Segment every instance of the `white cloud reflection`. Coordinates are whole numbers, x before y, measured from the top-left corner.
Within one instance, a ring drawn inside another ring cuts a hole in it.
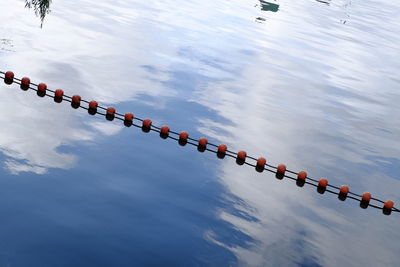
[[[94,122],[90,122],[89,125],[92,127],[105,135],[110,136],[117,134],[118,132],[122,130],[122,128],[120,125],[112,124],[108,122],[103,122],[98,121]]]
[[[181,11],[169,7],[167,13],[165,4],[175,6],[176,2],[146,4],[121,1],[110,3],[106,1],[95,2],[98,8],[93,9],[93,3],[83,0],[78,3],[72,3],[61,1],[52,1],[51,12],[45,19],[43,28],[39,28],[40,22],[31,10],[24,8],[24,1],[6,0],[2,5],[9,8],[0,10],[0,36],[13,40],[14,52],[0,51],[2,70],[15,70],[17,78],[23,75],[30,76],[33,82],[46,82],[51,89],[62,88],[68,94],[79,94],[85,99],[96,99],[102,104],[113,104],[130,101],[141,95],[157,97],[157,102],[147,100],[146,104],[163,108],[164,96],[180,96],[177,91],[163,84],[170,79],[170,68],[180,68],[192,63],[187,55],[179,56],[183,47],[193,47],[202,38],[201,34],[193,35],[193,27],[202,28],[202,34],[210,32],[209,38],[217,35],[224,28],[214,29],[200,25],[198,19],[190,14],[200,12],[206,15],[210,6],[184,1],[180,4]],[[7,161],[5,167],[14,173],[31,170],[36,173],[44,173],[47,168],[71,168],[77,159],[76,155],[60,152],[60,147],[79,141],[93,140],[95,133],[87,128],[74,111],[63,108],[57,109],[50,99],[43,101],[22,96],[23,92],[9,94],[10,90],[17,91],[16,85],[9,87],[4,85],[0,102],[3,113],[2,122],[8,128],[1,133],[0,146],[3,153],[8,157],[18,161]],[[117,128],[96,122],[86,125],[106,135],[117,134]],[[211,70],[207,67],[198,70],[206,75],[221,75],[216,67]],[[203,50],[207,53],[218,55],[211,44]],[[19,123],[24,114],[30,119],[23,124]],[[179,15],[182,10],[189,16],[190,20]],[[215,21],[216,10],[207,18]],[[226,9],[225,5],[217,3],[218,8]]]
[[[358,192],[370,190],[380,196],[392,198],[398,202],[399,181],[378,171],[364,173],[359,166],[378,166],[375,157],[383,157],[382,161],[400,158],[398,143],[400,115],[397,73],[392,71],[400,68],[393,45],[400,42],[397,32],[399,22],[393,20],[391,11],[399,8],[366,1],[361,5],[352,5],[352,20],[345,26],[338,23],[344,14],[341,8],[289,1],[280,1],[281,9],[264,24],[254,24],[253,1],[237,1],[231,5],[226,1],[179,1],[179,8],[167,1],[155,2],[144,7],[148,12],[139,13],[123,4],[99,3],[103,8],[93,9],[93,3],[81,1],[80,16],[64,1],[54,1],[53,16],[47,16],[43,30],[39,30],[36,18],[19,3],[19,8],[0,9],[0,16],[5,22],[0,25],[0,35],[15,31],[14,48],[18,53],[0,52],[5,67],[18,70],[17,75],[28,74],[38,80],[48,81],[50,87],[68,88],[67,92],[79,93],[86,99],[95,98],[112,104],[133,99],[142,93],[163,100],[163,96],[182,96],[164,85],[174,70],[194,71],[210,78],[222,78],[217,82],[196,89],[192,100],[210,109],[231,123],[228,127],[209,118],[202,118],[199,130],[207,136],[226,142],[233,150],[245,149],[254,156],[263,155],[273,164],[284,162],[293,170],[307,169],[313,177],[328,175],[336,184],[348,183]],[[205,232],[204,238],[229,249],[237,255],[241,265],[262,266],[286,266],[316,263],[326,266],[355,265],[396,266],[398,253],[399,226],[396,215],[385,217],[375,210],[362,211],[354,202],[339,203],[333,196],[319,195],[308,187],[299,190],[291,181],[278,181],[269,174],[258,174],[249,168],[236,166],[234,161],[223,161],[222,181],[230,192],[245,201],[250,208],[237,204],[237,208],[259,219],[251,222],[221,209],[219,217],[256,240],[248,246],[227,246],[212,230]],[[83,123],[75,111],[10,87],[1,86],[0,96],[1,125],[5,125],[0,133],[0,149],[8,157],[4,166],[13,173],[29,171],[42,174],[49,168],[70,168],[76,160],[75,154],[61,152],[60,147],[76,142],[94,140],[93,128],[107,135],[117,134],[120,128],[101,122]],[[217,64],[189,54],[176,56],[190,49],[206,58],[218,59]],[[364,21],[365,14],[378,16],[376,21]],[[113,21],[117,21],[120,27],[111,27]],[[11,7],[16,1],[6,0]],[[163,30],[154,32],[154,25]]]
[[[45,174],[47,170],[46,169],[46,168],[38,166],[34,166],[30,164],[26,164],[13,160],[6,160],[5,162],[5,166],[7,170],[8,170],[13,174],[18,174],[22,172],[32,172],[38,174]]]
[[[75,141],[81,141],[90,140],[94,137],[91,132],[83,129],[83,124],[68,109],[66,112],[65,107],[58,107],[48,99],[40,99],[31,92],[23,92],[15,85],[10,86],[2,85],[2,90],[0,90],[1,99],[0,111],[3,115],[0,119],[0,123],[5,126],[0,133],[0,150],[8,157],[14,159],[6,161],[5,165],[12,173],[16,173],[30,171],[40,174],[44,174],[47,168],[70,168],[74,163],[76,158],[73,154],[60,152],[59,148],[64,145],[70,144]]]
[[[40,23],[31,10],[24,8],[23,1],[6,0],[2,5],[10,8],[0,10],[0,37],[12,38],[15,52],[0,51],[1,70],[14,70],[17,77],[25,75],[30,76],[33,82],[46,82],[51,89],[62,88],[68,95],[79,94],[85,99],[95,99],[101,103],[110,105],[131,100],[138,95],[163,96],[174,95],[173,91],[165,89],[161,83],[167,79],[164,70],[168,65],[155,54],[142,52],[157,48],[158,43],[153,41],[153,34],[144,27],[133,26],[138,30],[136,35],[126,33],[131,31],[135,16],[135,8],[117,7],[108,3],[97,3],[103,8],[93,9],[93,3],[81,3],[78,17],[75,4],[54,1],[51,6],[52,12],[45,20],[43,29],[39,28]],[[73,145],[77,142],[94,140],[97,133],[108,135],[117,134],[122,127],[97,121],[82,122],[78,114],[83,114],[82,110],[76,111],[65,107],[66,103],[56,106],[50,98],[40,99],[31,92],[21,92],[16,84],[9,86],[2,84],[0,94],[0,110],[2,114],[0,121],[5,126],[0,133],[0,150],[7,158],[3,166],[12,173],[31,172],[42,174],[49,168],[71,168],[79,158],[72,152],[62,152],[62,146]],[[117,31],[108,27],[115,19],[120,24]],[[144,66],[153,66],[157,61],[159,70],[148,71]],[[123,23],[129,20],[130,24]],[[125,53],[132,50],[131,54]]]
[[[389,176],[378,169],[380,163],[376,158],[396,159],[400,158],[400,151],[397,140],[400,135],[400,126],[393,121],[400,121],[398,83],[391,78],[396,75],[394,71],[400,67],[399,63],[385,61],[398,53],[391,43],[400,43],[399,37],[392,34],[400,26],[398,22],[382,25],[383,18],[378,21],[373,33],[355,18],[353,26],[344,28],[326,19],[335,18],[334,10],[321,9],[319,14],[308,17],[310,4],[283,2],[282,12],[277,14],[278,18],[269,24],[264,39],[254,35],[252,39],[259,39],[260,52],[243,63],[239,73],[232,74],[231,81],[211,83],[207,90],[199,91],[193,100],[213,110],[220,116],[231,122],[228,128],[222,123],[211,123],[209,118],[200,119],[200,129],[204,134],[225,142],[234,150],[245,149],[254,156],[264,156],[273,164],[286,163],[291,170],[307,169],[313,177],[327,176],[336,186],[346,182],[357,192],[370,191],[377,196],[391,198],[399,202],[398,192],[400,188],[399,173]],[[248,204],[253,209],[241,208],[260,221],[251,221],[221,210],[220,217],[259,242],[246,246],[228,246],[218,239],[218,234],[211,231],[205,234],[206,239],[232,250],[238,257],[242,265],[259,266],[296,266],[300,264],[319,264],[323,266],[358,266],[362,265],[397,266],[399,229],[397,213],[388,218],[375,209],[362,210],[353,201],[339,202],[334,196],[326,195],[321,196],[312,188],[307,187],[300,189],[291,181],[279,181],[270,174],[261,175],[225,160],[220,177],[230,191]],[[354,13],[385,14],[386,8],[375,3],[369,2],[353,8]],[[391,42],[380,43],[375,40],[383,38],[388,31]],[[371,53],[370,44],[380,52]],[[342,37],[355,34],[363,37]],[[362,167],[370,168],[364,172]]]

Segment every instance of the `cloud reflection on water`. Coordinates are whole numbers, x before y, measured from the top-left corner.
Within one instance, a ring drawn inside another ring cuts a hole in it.
[[[225,127],[225,123],[211,125],[208,118],[200,119],[202,132],[221,141],[230,140],[230,146],[235,150],[245,148],[255,156],[266,156],[274,165],[284,160],[291,169],[298,170],[305,168],[315,177],[327,176],[336,184],[349,183],[356,192],[370,190],[378,196],[392,198],[398,202],[399,174],[388,176],[382,173],[377,156],[384,155],[390,161],[400,156],[396,140],[400,133],[400,128],[392,122],[399,121],[400,110],[396,102],[400,101],[397,91],[398,84],[390,79],[400,64],[394,63],[388,70],[386,58],[391,58],[397,53],[390,43],[400,43],[398,36],[392,35],[400,23],[385,24],[386,29],[378,26],[373,34],[362,23],[351,28],[328,29],[333,26],[325,18],[332,16],[325,11],[318,15],[301,20],[302,9],[309,6],[298,3],[287,6],[283,13],[291,17],[292,21],[282,18],[266,29],[267,41],[254,35],[250,40],[259,40],[258,54],[241,61],[241,69],[233,74],[228,81],[211,83],[206,90],[200,91],[193,99],[230,121],[229,127]],[[239,168],[230,162],[224,162],[224,171],[221,177],[231,192],[243,199],[256,210],[248,210],[249,214],[258,218],[261,222],[253,222],[222,212],[220,217],[260,241],[250,249],[231,247],[243,264],[281,266],[300,264],[310,265],[336,266],[345,261],[347,266],[355,266],[372,264],[395,266],[397,252],[388,248],[397,246],[394,230],[387,230],[394,226],[396,218],[386,218],[377,210],[362,211],[355,202],[341,203],[332,196],[320,196],[311,189],[297,189],[293,183],[285,181],[279,182],[270,175],[261,176]],[[370,3],[354,8],[352,12],[371,12],[381,14],[375,4]],[[387,32],[392,41],[378,44],[375,38],[383,38],[383,32]],[[348,38],[349,34],[360,34],[362,39]],[[375,45],[378,54],[370,52],[371,42]],[[218,240],[211,235],[210,239],[222,245]],[[375,251],[366,256],[365,251]],[[290,75],[285,75],[286,70],[290,70]],[[389,169],[397,170],[393,164]],[[356,246],[343,245],[356,243]],[[239,57],[237,52],[233,58]]]
[[[15,52],[1,52],[0,57],[4,63],[3,68],[18,70],[16,76],[28,75],[36,82],[45,81],[51,89],[62,88],[69,94],[79,94],[85,99],[95,99],[104,104],[113,104],[134,99],[136,95],[162,96],[173,95],[172,91],[165,91],[161,84],[167,77],[159,73],[150,72],[141,66],[152,64],[159,59],[154,60],[144,53],[136,53],[127,56],[123,51],[132,50],[127,48],[133,40],[121,41],[125,36],[118,35],[111,37],[101,31],[77,26],[82,20],[77,20],[71,24],[68,8],[64,7],[67,13],[60,13],[60,2],[54,2],[55,14],[44,30],[36,29],[30,22],[34,19],[22,8],[1,9],[0,14],[5,22],[0,29],[0,35],[15,31]],[[46,173],[48,168],[71,168],[75,163],[77,158],[74,154],[60,152],[60,147],[80,141],[93,141],[96,134],[93,128],[107,135],[118,133],[118,126],[99,129],[100,122],[83,122],[80,118],[84,112],[66,109],[64,103],[57,107],[50,98],[40,99],[32,92],[20,92],[16,85],[8,86],[2,85],[2,123],[9,126],[0,133],[0,150],[11,159],[5,162],[5,167],[13,173],[32,171],[38,174]],[[151,49],[150,43],[141,42],[142,48],[136,47],[137,51]],[[108,21],[115,17],[104,17],[103,25],[108,25]],[[10,6],[19,6],[15,1],[8,1]],[[11,17],[21,18],[18,25]],[[147,34],[143,28],[141,38]],[[82,68],[92,71],[81,72]],[[19,24],[24,24],[24,32]],[[159,64],[158,68],[163,68],[163,64]],[[97,56],[90,56],[88,51]],[[30,131],[23,130],[26,126]],[[118,53],[114,47],[119,47]],[[107,8],[107,12],[114,9]],[[146,88],[152,88],[151,92]]]
[[[54,2],[54,15],[41,33],[30,29],[16,37],[17,54],[0,54],[9,68],[48,82],[53,87],[68,88],[67,92],[79,93],[86,99],[94,98],[113,104],[134,100],[139,96],[153,97],[146,103],[161,110],[170,100],[197,103],[211,111],[206,116],[188,108],[187,116],[199,117],[199,131],[217,140],[226,141],[234,149],[245,149],[253,155],[265,155],[273,165],[283,160],[293,170],[305,168],[315,177],[326,175],[337,183],[348,183],[358,192],[369,189],[380,196],[398,198],[399,182],[375,169],[377,156],[386,163],[399,157],[399,149],[395,146],[400,130],[392,121],[399,121],[398,95],[395,69],[400,66],[392,56],[395,51],[391,43],[399,43],[399,38],[394,33],[399,22],[391,21],[382,28],[379,22],[364,21],[356,13],[369,14],[378,7],[369,2],[354,8],[353,27],[344,29],[336,23],[343,10],[324,6],[280,1],[280,10],[267,25],[254,24],[254,11],[248,1],[232,4],[210,1],[182,1],[177,9],[172,2],[137,3],[143,12],[123,2],[113,3],[101,2],[94,11],[91,3],[82,0],[79,19],[72,20],[77,10],[69,8],[70,3]],[[333,196],[320,196],[310,188],[298,189],[292,182],[275,180],[272,175],[255,173],[252,169],[236,166],[234,161],[222,161],[223,170],[218,174],[227,189],[243,201],[234,200],[235,211],[219,209],[219,218],[233,226],[239,239],[229,242],[211,227],[204,232],[204,239],[233,251],[242,265],[337,265],[343,262],[347,265],[376,264],[395,265],[398,234],[394,231],[397,217],[384,218],[375,210],[362,211],[354,202],[339,203]],[[44,173],[47,168],[70,168],[76,159],[73,153],[60,152],[60,147],[94,139],[96,129],[107,135],[117,134],[119,127],[104,128],[102,121],[86,123],[76,111],[38,99],[34,96],[5,87],[1,99],[13,99],[14,103],[2,100],[3,124],[9,126],[0,136],[2,150],[9,158],[4,164],[14,173],[29,171]],[[20,26],[5,25],[3,29],[18,31]],[[22,45],[27,39],[34,45],[31,50]],[[21,129],[21,119],[29,128],[29,133]],[[392,40],[382,47],[381,42],[386,38]],[[372,248],[376,251],[375,255],[364,253]],[[13,9],[14,15],[20,15],[23,11]],[[368,171],[359,170],[359,166],[368,167]],[[373,34],[368,34],[366,27],[373,29]],[[318,10],[309,15],[310,7]],[[27,26],[32,18],[23,19]],[[377,53],[370,53],[371,46]]]

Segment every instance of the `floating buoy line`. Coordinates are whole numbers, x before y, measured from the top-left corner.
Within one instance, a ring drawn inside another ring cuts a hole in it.
[[[222,159],[228,157],[235,159],[238,165],[247,165],[253,167],[258,172],[268,171],[275,174],[276,178],[281,180],[285,178],[295,181],[297,186],[302,187],[307,184],[316,188],[318,193],[323,194],[326,192],[337,195],[338,199],[342,201],[349,199],[358,201],[361,208],[365,209],[369,207],[382,210],[383,214],[389,215],[393,212],[400,212],[400,210],[394,207],[394,202],[390,200],[384,201],[374,197],[368,192],[358,194],[350,191],[348,185],[337,186],[330,184],[326,178],[321,178],[317,180],[308,176],[307,172],[303,171],[297,172],[287,169],[283,163],[277,166],[269,165],[264,157],[256,158],[249,155],[244,151],[235,152],[228,149],[227,145],[223,144],[218,145],[211,143],[205,138],[195,139],[189,136],[189,132],[176,132],[172,130],[166,125],[161,127],[154,125],[150,119],[142,119],[137,117],[132,113],[121,114],[113,107],[104,107],[99,105],[97,101],[88,101],[83,99],[78,95],[69,96],[65,94],[62,89],[50,90],[45,83],[36,84],[31,82],[29,78],[25,77],[21,79],[15,77],[13,72],[9,71],[6,72],[0,71],[0,76],[6,84],[10,85],[14,83],[19,85],[23,91],[32,90],[40,97],[48,97],[53,98],[56,103],[60,103],[64,101],[69,102],[74,109],[83,108],[91,115],[101,115],[111,122],[115,119],[122,121],[126,127],[133,127],[141,128],[143,132],[147,133],[151,131],[159,133],[160,137],[164,139],[172,139],[178,142],[182,147],[188,144],[197,147],[198,152],[210,152],[215,153],[218,158]]]

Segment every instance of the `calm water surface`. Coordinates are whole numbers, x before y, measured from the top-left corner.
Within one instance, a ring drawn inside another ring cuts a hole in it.
[[[158,125],[167,124],[176,131],[187,130],[194,137],[206,136],[214,142],[224,142],[233,150],[245,149],[253,156],[265,156],[271,164],[285,163],[292,170],[306,169],[312,177],[326,176],[335,185],[346,183],[356,192],[371,191],[375,196],[400,203],[400,144],[400,80],[398,74],[400,67],[399,2],[386,0],[266,1],[245,0],[219,1],[201,0],[173,1],[65,1],[53,0],[42,27],[40,17],[21,0],[1,0],[0,19],[0,70],[13,70],[18,77],[26,75],[36,82],[45,81],[51,89],[62,88],[69,94],[79,94],[85,99],[96,99],[105,105],[112,105],[122,112],[132,111],[139,117],[149,117]],[[83,110],[73,110],[65,103],[55,105],[51,99],[40,99],[32,92],[23,92],[16,86],[0,85],[1,130],[0,135],[0,266],[237,266],[397,266],[400,259],[400,215],[384,216],[376,209],[361,210],[355,201],[339,202],[335,196],[316,193],[313,187],[298,188],[292,181],[275,179],[270,173],[257,173],[251,168],[237,165],[232,159],[220,160],[210,153],[199,153],[192,147],[181,147],[171,140],[162,140],[155,133],[146,134],[100,117],[91,117]]]

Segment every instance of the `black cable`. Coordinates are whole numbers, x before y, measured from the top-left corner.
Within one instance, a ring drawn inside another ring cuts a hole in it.
[[[208,151],[218,155],[218,150],[214,150],[206,147],[211,146],[217,149],[219,146],[213,143],[207,143],[202,152]],[[319,181],[307,176],[304,183],[318,188]],[[356,194],[358,193],[348,192],[347,198],[362,202],[362,195]],[[264,166],[263,170],[272,173],[277,173],[277,167],[266,163]],[[180,139],[170,135],[172,134],[179,137],[180,133],[170,130],[168,135],[164,137],[165,139],[169,138],[176,141]],[[191,137],[188,137],[186,143],[193,146],[198,147],[197,140]],[[149,131],[153,131],[161,134],[161,127],[152,124],[148,130]],[[125,121],[125,115],[117,112],[114,113],[114,118],[121,121]],[[30,89],[31,90],[38,92],[38,85],[34,83],[30,82],[30,83],[26,90]],[[226,156],[236,159],[237,152],[226,150],[225,155]],[[46,89],[46,93],[43,95],[48,97],[53,98],[55,91],[50,89]],[[72,97],[64,94],[61,101],[64,100],[67,102],[72,103]],[[322,192],[327,192],[339,196],[340,193],[325,188]],[[285,173],[281,178],[287,178],[291,180],[297,181],[297,178],[290,176]],[[246,161],[245,160],[242,164],[257,168],[257,165]],[[326,187],[335,189],[340,191],[340,187],[335,186],[328,183]],[[371,200],[384,204],[385,202],[377,198],[371,197]],[[258,159],[249,155],[246,155],[246,158],[257,162]],[[366,206],[369,206],[378,209],[383,209],[383,208],[370,203]],[[15,83],[21,85],[22,79],[17,78],[13,78],[17,81],[12,81]],[[93,114],[101,115],[107,118],[107,113],[102,113],[97,111]],[[286,172],[295,175],[299,174],[297,172],[287,169]],[[97,108],[102,110],[107,111],[107,108],[99,105],[98,104]],[[145,120],[135,116],[133,119],[142,122]],[[392,207],[391,211],[396,212],[400,212],[400,210],[394,207]],[[139,125],[135,124],[132,121],[131,125],[138,128],[143,128]],[[80,105],[76,108],[81,108],[87,110],[90,108]],[[81,102],[88,104],[91,103],[88,101],[81,98]],[[1,79],[5,80],[6,77],[0,76]],[[53,95],[48,94],[47,91],[53,93]],[[0,71],[1,74],[5,74],[6,72]],[[30,85],[37,86],[35,88]]]

